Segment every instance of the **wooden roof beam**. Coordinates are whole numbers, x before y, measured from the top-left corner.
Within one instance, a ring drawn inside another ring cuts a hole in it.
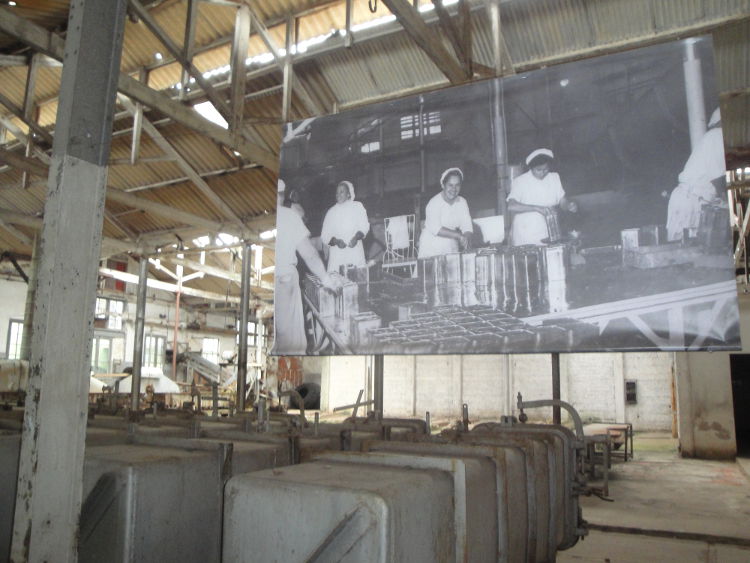
[[[406,0],[381,0],[395,16],[406,32],[453,84],[461,84],[470,78],[462,67],[444,46],[440,37],[429,28],[418,11]]]
[[[173,160],[183,172],[206,198],[226,217],[234,221],[241,230],[244,227],[241,219],[227,203],[221,199],[193,167],[161,133],[145,116],[141,116],[141,126],[163,152]],[[129,100],[120,95],[120,103],[135,117],[137,113],[137,107]]]
[[[129,97],[151,108],[159,111],[175,121],[239,152],[246,158],[263,166],[274,172],[278,172],[278,157],[273,153],[244,139],[234,139],[230,132],[204,118],[191,108],[174,101],[167,96],[150,88],[127,74],[121,72],[118,82],[118,90]],[[0,31],[59,61],[63,61],[64,40],[59,36],[15,14],[11,9],[0,7]]]

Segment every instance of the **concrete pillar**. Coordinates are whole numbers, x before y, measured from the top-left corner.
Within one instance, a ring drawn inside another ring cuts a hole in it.
[[[626,359],[624,353],[616,353],[612,355],[613,369],[614,400],[615,412],[615,420],[618,422],[627,422],[625,416],[625,363]]]
[[[24,319],[20,353],[20,360],[30,361],[31,340],[33,331],[33,316],[37,285],[39,263],[41,255],[41,236],[38,232],[34,237],[34,241],[31,264],[29,270],[29,276],[25,306]]]
[[[238,339],[238,358],[236,388],[237,412],[241,412],[245,410],[245,393],[247,378],[248,348],[248,336],[247,332],[248,316],[248,311],[252,271],[251,264],[252,246],[248,243],[244,243],[243,251],[240,311]]]
[[[689,130],[691,143],[691,148],[695,148],[696,145],[706,131],[706,121],[704,96],[702,78],[701,63],[700,59],[696,57],[694,40],[688,39],[685,43],[685,57],[683,63],[683,67],[689,126]]]
[[[374,356],[373,369],[373,400],[374,402],[373,409],[379,416],[383,416],[384,406],[384,357],[381,353]]]
[[[11,556],[13,562],[37,561],[74,562],[77,558],[77,536],[82,494],[82,480],[92,336],[111,130],[123,35],[126,0],[71,0],[63,69],[42,236],[42,253],[39,268],[29,380],[23,429]]]
[[[136,422],[138,418],[140,397],[141,381],[141,375],[143,359],[143,345],[144,339],[145,317],[146,296],[148,273],[148,258],[142,255],[139,266],[139,279],[137,296],[132,365],[131,403],[130,410],[131,421]]]

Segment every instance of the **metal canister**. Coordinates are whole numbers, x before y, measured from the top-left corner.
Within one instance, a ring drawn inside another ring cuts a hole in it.
[[[552,212],[544,214],[547,226],[548,235],[548,239],[549,243],[555,243],[561,240],[561,230],[559,224],[559,217],[557,212],[553,211]]]

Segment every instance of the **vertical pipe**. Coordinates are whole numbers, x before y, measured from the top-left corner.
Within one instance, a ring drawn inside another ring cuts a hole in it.
[[[145,316],[146,297],[148,270],[148,258],[145,256],[141,256],[139,267],[139,279],[136,308],[136,315],[134,331],[134,342],[132,364],[131,407],[130,405],[131,421],[137,421],[139,409],[142,365],[143,359],[143,344],[144,338]]]
[[[496,206],[496,213],[506,216],[506,198],[511,186],[511,180],[509,170],[504,115],[504,105],[502,85],[499,79],[491,80],[492,88],[492,99],[491,110],[493,143],[495,156],[496,186],[497,193]],[[511,221],[506,221],[506,233]]]
[[[243,247],[242,264],[241,292],[238,346],[237,389],[236,393],[237,397],[237,411],[241,412],[245,410],[245,393],[247,376],[248,342],[247,326],[248,322],[248,309],[250,289],[250,285],[252,281],[252,270],[251,266],[252,258],[252,245],[246,242]]]
[[[374,389],[373,394],[374,406],[374,410],[379,418],[383,418],[384,402],[384,357],[381,353],[374,356]]]
[[[181,283],[181,277],[178,281],[178,289],[175,298],[175,317],[173,331],[173,343],[172,366],[172,374],[173,380],[177,381],[177,373],[176,369],[177,359],[178,334],[179,326],[180,309]]]
[[[706,131],[706,116],[701,67],[701,63],[700,59],[696,57],[695,46],[695,39],[689,39],[685,41],[685,54],[683,64],[685,87],[691,147],[694,149],[696,145]]]
[[[556,400],[561,400],[560,365],[560,354],[555,352],[551,354],[552,366],[552,398]],[[553,424],[561,425],[561,410],[559,406],[553,406]]]
[[[31,352],[31,343],[33,327],[34,306],[37,287],[37,274],[41,253],[41,233],[37,233],[34,237],[32,256],[27,287],[23,328],[20,351],[20,360],[30,361]]]

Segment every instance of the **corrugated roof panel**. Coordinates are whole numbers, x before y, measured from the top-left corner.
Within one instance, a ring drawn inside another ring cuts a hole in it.
[[[713,35],[717,77],[720,91],[731,91],[750,87],[750,54],[747,40],[750,35],[750,21],[717,30]]]

